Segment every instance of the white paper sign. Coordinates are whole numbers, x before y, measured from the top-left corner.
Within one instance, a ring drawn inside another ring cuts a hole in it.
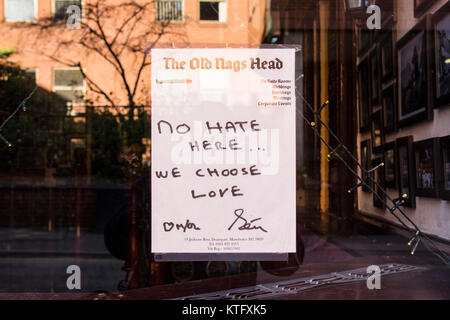
[[[295,232],[296,225],[295,201],[295,49],[152,49],[152,210],[151,245],[153,253],[278,253],[296,252]]]

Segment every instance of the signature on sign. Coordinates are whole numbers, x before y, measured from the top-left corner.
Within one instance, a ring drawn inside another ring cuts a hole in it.
[[[233,223],[232,223],[228,229],[229,230],[231,230],[235,224],[239,221],[241,224],[238,228],[238,230],[258,230],[258,229],[264,232],[268,232],[262,226],[252,225],[253,223],[262,219],[263,218],[257,218],[249,221],[245,218],[243,217],[244,213],[244,209],[237,209],[233,212],[236,217],[236,218]]]

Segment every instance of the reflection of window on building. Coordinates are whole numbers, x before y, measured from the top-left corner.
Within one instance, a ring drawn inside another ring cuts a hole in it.
[[[81,11],[82,5],[82,1],[80,0],[54,0],[53,6],[54,10],[54,19],[57,20],[62,20],[67,21],[68,17],[71,14],[67,13],[67,8],[71,6],[72,5],[78,6]]]
[[[157,1],[157,21],[183,21],[183,1],[169,0],[161,0]]]
[[[62,125],[62,131],[64,139],[64,147],[60,148],[65,151],[65,163],[59,166],[59,168],[67,168],[71,167],[75,176],[84,176],[86,173],[86,123],[86,107],[84,100],[85,84],[82,73],[79,68],[54,68],[53,73],[53,89],[55,96],[53,111],[57,113]]]
[[[217,0],[213,1],[205,0],[199,0],[199,21],[214,21],[223,23],[227,21],[227,2],[224,0]]]
[[[34,68],[27,68],[26,70],[25,68],[26,77],[27,75],[27,80],[29,80],[31,84],[35,85],[36,83],[36,69]]]
[[[82,72],[77,68],[54,68],[53,81],[53,91],[55,92],[58,104],[58,109],[61,108],[67,115],[74,116],[80,113],[85,113],[85,106],[83,102],[84,90],[84,82]]]
[[[37,0],[4,0],[5,12],[5,20],[9,22],[28,21],[34,21],[36,16],[35,14],[37,6]]]

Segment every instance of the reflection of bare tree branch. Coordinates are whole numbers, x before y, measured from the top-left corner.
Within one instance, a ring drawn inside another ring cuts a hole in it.
[[[140,78],[142,72],[146,66],[150,65],[150,63],[146,63],[147,54],[144,54],[141,65],[140,66],[137,77],[135,82],[133,91],[132,95],[134,96],[136,94],[136,90],[138,86],[138,82]],[[155,42],[153,42],[150,49],[154,47],[155,44],[159,41],[163,34],[164,33],[160,33],[158,36],[158,37]]]
[[[37,91],[38,87],[39,86],[35,86],[35,87],[32,91],[19,105],[12,113],[11,115],[6,118],[3,122],[0,127],[0,131],[4,128],[8,121],[12,119],[16,113],[20,110],[20,108],[24,107],[26,103],[34,94]]]
[[[113,107],[120,115],[120,110],[110,95],[109,95],[88,76],[83,69],[80,62],[74,62],[66,60],[62,60],[57,58],[54,56],[45,54],[46,57],[58,63],[65,65],[69,67],[75,67],[79,68],[85,80],[86,80],[90,90],[101,95],[109,102],[111,107]]]
[[[20,109],[25,107],[26,102],[32,97],[37,90],[39,86],[35,86],[35,87],[32,91],[18,106],[2,123],[0,126],[0,133],[2,130],[6,125],[17,113]],[[1,140],[10,147],[13,145],[4,137],[4,136],[0,134],[0,140]]]
[[[135,108],[143,100],[141,86],[145,86],[141,80],[146,69],[150,64],[145,45],[149,42],[153,42],[152,47],[165,36],[183,39],[183,34],[179,32],[168,22],[155,22],[155,16],[154,5],[157,1],[146,1],[132,0],[118,4],[111,4],[106,0],[97,0],[85,4],[83,16],[80,25],[82,30],[72,30],[67,34],[65,24],[48,19],[41,20],[37,25],[43,35],[58,39],[51,50],[41,48],[42,54],[52,60],[64,65],[72,67],[79,67],[91,91],[103,97],[114,109],[119,110],[118,104],[115,100],[116,94],[108,89],[101,83],[95,80],[91,72],[99,71],[86,69],[86,61],[81,58],[67,59],[64,54],[65,50],[72,50],[77,47],[82,48],[85,55],[91,52],[105,61],[119,75],[123,92],[116,92],[127,101],[128,114],[132,115]],[[130,61],[139,62],[130,68]]]
[[[91,79],[89,76],[87,76],[80,63],[77,64],[77,65],[80,69],[81,72],[84,78],[87,82],[90,89],[91,90],[96,93],[100,94],[105,97],[114,109],[120,114],[120,111],[110,96],[104,91],[93,81]]]

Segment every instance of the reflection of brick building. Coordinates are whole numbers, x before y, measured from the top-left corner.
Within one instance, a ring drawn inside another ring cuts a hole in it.
[[[11,141],[18,154],[8,171],[0,173],[4,182],[2,194],[2,208],[9,208],[7,216],[1,216],[0,225],[45,226],[50,228],[80,225],[95,230],[101,230],[102,216],[110,211],[103,200],[123,191],[119,185],[109,184],[108,190],[103,190],[107,184],[91,178],[93,170],[101,171],[103,179],[114,179],[111,168],[123,152],[141,152],[143,164],[148,165],[150,157],[150,138],[142,135],[139,147],[131,145],[127,150],[120,150],[115,140],[95,125],[101,123],[109,128],[116,126],[118,112],[127,117],[128,92],[120,72],[123,72],[132,90],[135,84],[135,111],[132,116],[143,110],[147,112],[144,116],[149,118],[150,92],[150,66],[146,66],[140,71],[141,62],[149,45],[154,42],[188,46],[202,46],[206,44],[219,46],[256,44],[261,43],[265,24],[265,0],[161,0],[157,1],[51,0],[0,0],[0,49],[7,48],[15,50],[8,59],[31,73],[46,102],[32,105],[27,115],[37,124],[30,133],[32,142],[26,146],[18,140]],[[109,54],[105,43],[87,40],[83,23],[90,24],[89,10],[95,10],[97,2],[104,9],[110,10],[115,14],[100,13],[99,17],[105,20],[102,31],[106,39],[118,55],[119,66],[108,61],[117,58]],[[69,29],[66,23],[71,19],[67,10],[70,5],[80,6],[83,29]],[[134,14],[129,7],[120,7],[126,3],[133,3],[133,8],[143,9],[143,20],[132,24],[117,32],[124,22]],[[105,154],[99,168],[92,160],[96,139],[105,142],[104,148],[111,153]],[[96,111],[108,110],[114,114],[109,117],[95,116]],[[122,52],[118,43],[130,41]],[[16,117],[9,125],[20,122],[22,118]],[[1,112],[0,119],[6,118],[7,112]],[[20,220],[16,214],[28,213]],[[41,206],[36,203],[36,198],[42,199]],[[112,98],[110,102],[100,91]],[[118,33],[116,45],[113,39]],[[30,180],[30,174],[37,178]],[[41,221],[41,214],[47,218]],[[82,72],[76,65],[80,63]]]
[[[160,26],[169,19],[171,23],[159,41],[161,43],[167,42],[184,43],[189,45],[214,44],[220,45],[229,44],[257,44],[261,42],[264,29],[265,0],[230,1],[226,0],[209,1],[203,0],[161,0],[151,2],[147,24],[155,26],[154,31],[160,31]],[[18,53],[13,56],[14,61],[20,61],[23,68],[35,68],[37,72],[36,80],[38,84],[47,90],[54,91],[57,85],[58,78],[54,71],[66,67],[41,55],[43,47],[50,48],[47,43],[56,43],[66,37],[78,36],[77,31],[65,28],[67,15],[61,20],[62,13],[68,5],[82,5],[85,1],[43,0],[3,0],[0,4],[0,18],[3,22],[1,26],[2,30],[0,41],[0,46],[17,49]],[[79,45],[58,53],[57,58],[79,58],[83,64],[86,74],[96,80],[103,80],[105,84],[104,91],[113,90],[120,91],[116,73],[107,62],[92,54],[86,54],[89,50]],[[37,23],[50,17],[57,17],[60,22],[57,37],[51,38],[35,38],[33,23]],[[136,71],[132,66],[138,62],[124,60],[124,66],[130,77],[134,77]],[[110,32],[121,22],[120,18],[109,21],[105,26],[111,29],[104,32]],[[151,42],[156,40],[155,34],[150,33],[145,40]],[[88,0],[85,6],[95,4],[98,0]],[[20,6],[8,8],[10,2],[16,4],[20,2]],[[24,8],[32,7],[25,16]],[[103,6],[108,6],[108,2],[100,1]],[[149,77],[144,76],[145,81],[149,81]],[[31,22],[25,22],[20,20],[31,20]],[[150,75],[148,69],[145,75]],[[116,5],[121,1],[114,1]]]
[[[42,117],[40,129],[65,137],[65,155],[59,157],[59,165],[63,167],[75,161],[75,154],[81,155],[81,149],[87,149],[86,156],[90,158],[88,133],[89,127],[86,122],[87,110],[84,100],[89,99],[94,106],[112,105],[99,91],[105,92],[119,108],[129,105],[127,85],[131,87],[136,105],[140,107],[149,106],[149,96],[150,70],[148,65],[141,71],[139,69],[144,50],[154,41],[161,43],[175,43],[194,46],[205,44],[215,44],[219,45],[232,44],[243,45],[260,43],[264,32],[265,0],[230,1],[226,0],[185,0],[135,1],[135,9],[145,7],[145,20],[129,26],[120,32],[116,32],[124,21],[133,15],[131,8],[119,7],[124,2],[118,1],[90,0],[86,1],[46,0],[1,0],[0,5],[0,47],[12,48],[15,52],[9,59],[16,62],[23,68],[32,68],[35,75],[37,85],[47,91],[55,93],[62,101],[62,110],[58,111],[59,105],[51,106],[48,115]],[[89,42],[83,33],[85,29],[69,29],[65,22],[70,21],[70,13],[66,13],[67,8],[72,5],[81,7],[82,24],[89,24],[90,10],[94,10],[97,3],[103,8],[114,11],[114,18],[103,12],[100,18],[105,20],[102,31],[114,50],[121,51],[117,44],[125,41],[125,36],[130,36],[133,49],[123,51],[119,54],[120,66],[108,63],[116,57],[109,55],[105,44],[93,41]],[[78,68],[71,65],[81,64],[85,79]],[[119,34],[116,44],[112,44],[115,33]],[[121,72],[125,74],[128,84],[124,84]],[[51,28],[41,28],[41,25],[51,23]],[[139,77],[138,84],[133,82]],[[87,160],[88,172],[90,164]],[[146,143],[147,150],[150,144]]]

